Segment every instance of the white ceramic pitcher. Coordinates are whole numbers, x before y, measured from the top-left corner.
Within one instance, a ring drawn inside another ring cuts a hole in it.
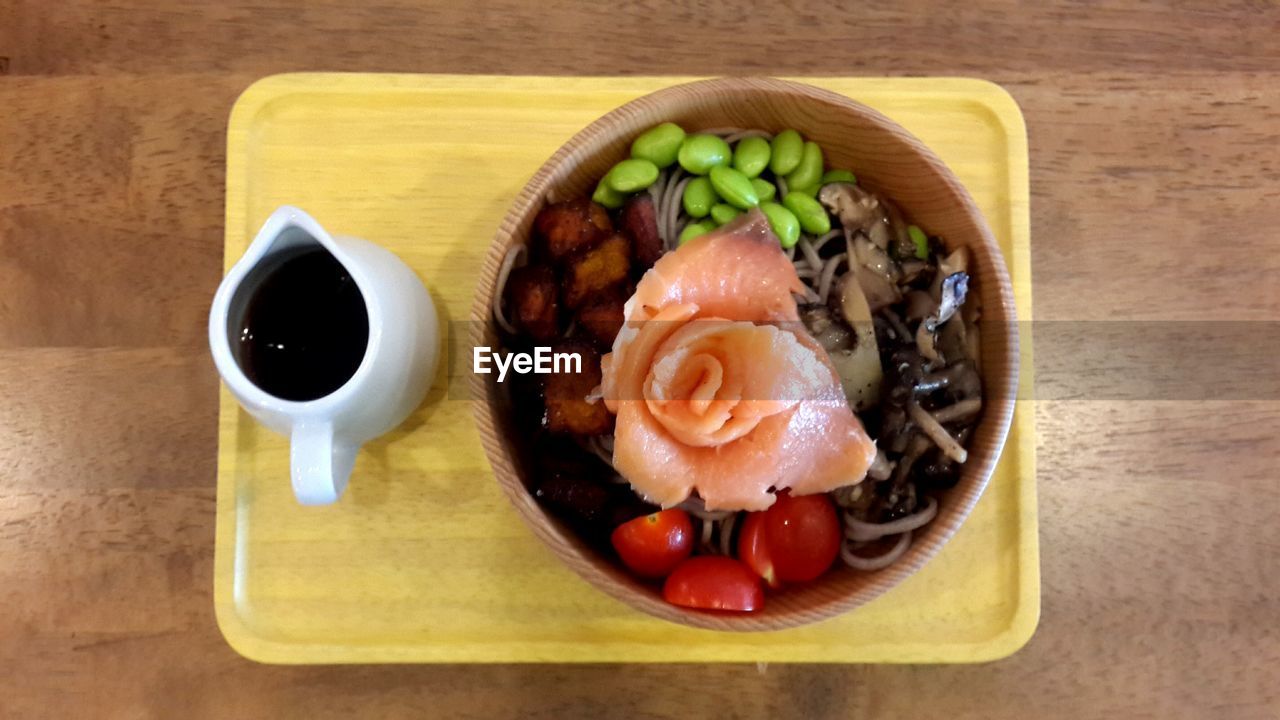
[[[270,216],[241,259],[230,270],[216,292],[210,313],[209,336],[214,362],[225,384],[246,410],[266,426],[291,437],[291,476],[294,493],[301,504],[316,505],[335,502],[346,488],[360,445],[396,427],[421,403],[433,380],[439,349],[438,318],[428,292],[413,271],[390,251],[362,239],[330,236],[314,219],[296,207],[282,206]],[[251,271],[276,259],[276,254],[311,245],[320,246],[346,269],[363,297],[368,317],[368,339],[364,356],[354,374],[338,389],[315,400],[293,401],[275,397],[253,383],[240,366],[235,348],[249,299],[261,283],[262,274]]]

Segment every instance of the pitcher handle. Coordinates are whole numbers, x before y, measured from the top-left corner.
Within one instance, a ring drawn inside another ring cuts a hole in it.
[[[304,505],[321,505],[333,503],[341,496],[351,475],[359,447],[335,437],[332,422],[299,422],[293,426],[291,441],[291,473],[293,490],[298,501]]]

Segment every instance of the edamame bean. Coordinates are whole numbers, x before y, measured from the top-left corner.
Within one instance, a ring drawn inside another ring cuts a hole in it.
[[[788,186],[787,191],[788,195],[795,194],[804,195],[815,199],[820,187],[819,185],[812,185],[814,186],[800,187],[794,187]]]
[[[614,190],[602,179],[595,190],[592,196],[593,201],[609,209],[616,209],[622,207],[626,200],[626,195],[618,192]]]
[[[694,218],[703,218],[709,213],[712,206],[717,202],[718,198],[710,180],[704,176],[692,179],[686,186],[682,198],[682,205],[685,213]]]
[[[823,170],[823,158],[821,148],[815,143],[810,141],[804,144],[802,156],[800,162],[790,174],[786,176],[788,188],[806,188],[812,186],[816,186],[820,183]]]
[[[772,202],[765,202],[760,204],[760,208],[766,216],[774,233],[779,239],[781,245],[785,250],[795,246],[799,238],[800,228],[798,220],[792,212],[783,206]]]
[[[742,211],[726,203],[720,203],[713,206],[710,211],[710,215],[713,221],[718,225],[722,225],[732,220],[742,214]]]
[[[685,131],[674,123],[665,122],[643,133],[634,140],[631,146],[631,157],[650,161],[660,168],[666,168],[676,161],[677,155],[686,136]]]
[[[831,183],[843,183],[856,184],[856,177],[851,171],[840,169],[833,169],[823,174],[820,185],[825,185]]]
[[[706,234],[714,230],[716,226],[713,221],[706,220],[692,223],[691,223],[683,229],[679,235],[678,242],[681,245],[696,237]]]
[[[712,167],[730,164],[732,154],[729,145],[721,138],[713,135],[703,134],[698,134],[686,137],[679,150],[677,155],[680,166],[690,173],[697,175],[706,175]]]
[[[605,175],[605,183],[614,190],[621,193],[630,193],[645,189],[656,181],[659,173],[657,165],[648,160],[640,159],[627,159],[618,163]]]
[[[922,260],[927,259],[929,250],[928,239],[922,229],[915,225],[908,225],[908,234],[914,245],[915,249],[915,256]]]
[[[812,235],[822,235],[830,231],[831,227],[830,218],[824,207],[815,199],[807,195],[792,192],[783,199],[783,206],[792,212],[798,221],[802,230]]]
[[[751,183],[755,191],[759,200],[763,202],[772,200],[776,194],[776,188],[772,183],[760,178],[752,178]]]
[[[710,169],[709,179],[712,186],[718,195],[731,205],[745,210],[754,207],[760,203],[749,178],[739,171],[727,166],[717,166]]]
[[[755,178],[768,166],[771,155],[770,144],[761,137],[749,137],[740,141],[734,150],[733,161],[733,167],[749,178]]]
[[[787,129],[775,136],[771,144],[770,170],[777,176],[784,176],[792,172],[799,164],[802,158],[804,143],[802,138],[798,132],[792,129]]]

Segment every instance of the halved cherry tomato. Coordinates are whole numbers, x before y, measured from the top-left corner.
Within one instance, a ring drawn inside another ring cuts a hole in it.
[[[826,494],[793,497],[785,492],[779,494],[774,504],[766,511],[749,513],[744,521],[738,543],[739,557],[774,589],[784,582],[806,582],[817,578],[830,568],[839,552],[842,536],[841,525],[834,505]]]
[[[676,605],[699,609],[738,611],[752,611],[762,609],[764,602],[764,593],[758,576],[748,567],[738,560],[722,556],[697,556],[689,558],[676,567],[667,578],[663,590],[664,600]]]
[[[745,515],[739,534],[738,557],[761,577],[770,588],[776,589],[782,586],[776,572],[765,540],[764,523],[767,512],[750,512]]]
[[[693,533],[691,520],[685,511],[677,509],[664,510],[631,520],[618,526],[611,535],[612,544],[626,566],[638,575],[650,578],[664,578],[682,561],[690,555],[693,543]]]

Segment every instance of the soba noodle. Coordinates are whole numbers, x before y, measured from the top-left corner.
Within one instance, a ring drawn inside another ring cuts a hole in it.
[[[817,293],[818,297],[818,302],[823,303],[827,302],[832,283],[834,279],[835,273],[841,263],[847,262],[848,258],[847,254],[843,253],[827,261],[819,278]]]
[[[504,257],[497,276],[495,293],[492,302],[492,309],[494,317],[501,328],[510,334],[516,334],[517,330],[507,319],[504,312],[505,290],[510,274],[517,260],[527,256],[526,246],[518,245],[509,249]]]
[[[855,569],[863,571],[873,571],[883,569],[890,566],[902,556],[910,546],[913,533],[909,531],[898,536],[898,540],[889,551],[882,555],[868,558],[858,555],[853,552],[854,547],[849,543],[842,544],[840,554],[845,564]]]

